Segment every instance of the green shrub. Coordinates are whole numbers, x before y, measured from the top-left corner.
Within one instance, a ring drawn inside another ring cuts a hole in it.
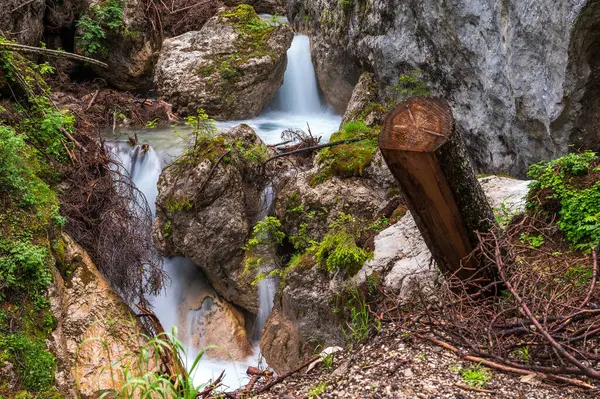
[[[542,162],[531,166],[528,175],[537,180],[530,185],[529,208],[538,208],[537,201],[533,200],[541,190],[550,189],[551,193],[547,198],[556,200],[560,203],[559,217],[557,224],[576,249],[587,250],[600,242],[600,170],[595,166],[598,162],[597,154],[589,151],[582,153],[572,153],[549,162]]]
[[[424,80],[423,71],[417,69],[405,75],[400,76],[397,81],[392,85],[387,87],[386,91],[390,93],[386,98],[385,102],[387,107],[391,107],[399,98],[415,96],[430,96],[431,94],[427,84]]]
[[[491,378],[491,373],[485,368],[479,364],[469,368],[459,370],[461,375],[466,384],[473,387],[479,388],[484,387]]]
[[[245,273],[256,273],[259,268],[263,265],[264,260],[261,255],[269,251],[271,247],[282,243],[285,237],[285,233],[281,229],[281,221],[275,217],[267,216],[264,221],[259,221],[253,228],[251,237],[243,248],[245,251]],[[265,277],[265,274],[259,274],[258,278],[255,282]]]
[[[81,17],[77,23],[79,33],[76,37],[77,46],[81,49],[84,55],[89,56],[99,55],[104,56],[108,55],[109,47],[107,37],[109,33],[117,33],[123,31],[123,12],[125,0],[104,0],[97,4],[92,4],[87,11],[87,13]]]

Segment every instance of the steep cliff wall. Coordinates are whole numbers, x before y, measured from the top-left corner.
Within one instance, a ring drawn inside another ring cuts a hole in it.
[[[399,77],[415,69],[422,69],[433,93],[450,99],[456,120],[464,128],[474,161],[480,169],[490,172],[506,172],[523,175],[528,164],[567,152],[570,144],[588,147],[598,146],[597,120],[595,115],[600,107],[597,95],[600,33],[599,28],[600,2],[593,0],[549,0],[527,1],[454,0],[450,1],[414,0],[288,0],[288,18],[301,30],[307,32],[312,38],[312,54],[320,84],[328,100],[338,108],[344,108],[360,70],[373,71],[378,81],[380,94],[386,93]]]

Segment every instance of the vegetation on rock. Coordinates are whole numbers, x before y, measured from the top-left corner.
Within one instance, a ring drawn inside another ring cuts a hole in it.
[[[530,209],[538,210],[551,216],[557,214],[559,218],[556,223],[565,234],[566,238],[572,243],[575,249],[584,250],[597,246],[600,242],[600,164],[597,153],[591,152],[584,152],[582,153],[572,153],[551,161],[532,165],[529,172],[529,176],[537,180],[530,185],[529,204]]]
[[[102,0],[100,3],[90,5],[85,15],[80,18],[77,23],[79,33],[76,37],[76,43],[84,55],[89,56],[106,56],[109,50],[110,44],[107,37],[112,33],[120,33],[123,29],[123,9],[125,5],[125,0]]]

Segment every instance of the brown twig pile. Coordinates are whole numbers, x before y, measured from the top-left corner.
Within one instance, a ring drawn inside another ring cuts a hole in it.
[[[553,224],[522,216],[504,230],[498,228],[480,236],[480,245],[474,253],[488,272],[477,275],[496,276],[494,280],[474,277],[472,281],[462,281],[451,276],[445,279],[437,293],[421,292],[402,303],[388,295],[384,301],[385,315],[394,319],[402,319],[405,329],[419,332],[424,337],[472,360],[511,372],[536,374],[542,378],[556,380],[590,388],[587,379],[600,380],[600,293],[597,289],[598,264],[595,249],[588,255],[570,251],[558,228]],[[410,317],[400,312],[408,307],[412,309]],[[537,236],[537,242],[532,243],[527,237]]]
[[[60,193],[63,214],[67,217],[66,231],[81,245],[86,249],[101,271],[111,284],[130,305],[136,303],[147,306],[145,295],[158,293],[165,278],[162,268],[162,258],[155,249],[152,239],[152,215],[145,197],[135,186],[123,166],[111,158],[97,141],[85,136],[80,136],[82,149],[78,154],[72,153],[72,167],[64,172]]]

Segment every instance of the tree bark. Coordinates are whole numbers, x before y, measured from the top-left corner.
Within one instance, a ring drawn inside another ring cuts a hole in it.
[[[494,224],[493,213],[477,179],[469,158],[460,132],[454,121],[450,107],[443,99],[427,97],[413,97],[400,104],[388,114],[379,137],[379,147],[391,171],[399,182],[407,201],[408,206],[425,241],[440,269],[447,274],[453,274],[464,280],[471,278],[480,270],[477,261],[469,256],[478,243],[476,231],[488,231]]]

